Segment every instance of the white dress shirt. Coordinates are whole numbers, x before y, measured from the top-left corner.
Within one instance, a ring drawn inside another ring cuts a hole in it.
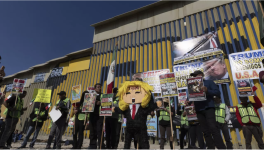
[[[130,109],[130,113],[132,118],[133,110],[133,105],[136,105],[136,109],[135,114],[135,116],[137,112],[139,107],[140,107],[140,104],[131,104],[129,105]]]

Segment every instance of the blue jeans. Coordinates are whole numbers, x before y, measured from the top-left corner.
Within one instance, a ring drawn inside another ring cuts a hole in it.
[[[33,132],[34,132],[35,128],[34,126],[30,126],[27,132],[27,134],[21,146],[22,147],[26,147],[27,143],[28,140]],[[33,136],[32,142],[30,143],[30,147],[33,147],[35,142],[36,142],[37,137],[41,128],[42,127],[36,127],[36,130]]]

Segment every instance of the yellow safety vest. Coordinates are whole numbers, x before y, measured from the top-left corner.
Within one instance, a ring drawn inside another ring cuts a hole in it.
[[[226,105],[223,103],[222,103],[218,106],[220,107],[215,107],[215,111],[216,121],[220,123],[224,123],[225,121],[225,114],[226,116],[225,111]]]
[[[239,112],[242,119],[242,123],[246,124],[247,123],[248,123],[250,119],[253,123],[260,123],[260,120],[255,111],[251,103],[249,103],[245,108],[243,105],[239,104],[238,105]]]
[[[85,120],[85,114],[83,113],[79,113],[78,115],[78,119],[81,120]],[[80,109],[82,110],[83,105],[82,107],[81,105]]]
[[[15,106],[16,110],[15,111],[11,111],[8,113],[11,117],[16,118],[20,118],[22,109],[23,109],[23,102],[20,98],[19,95],[17,98],[18,100]],[[6,111],[8,111],[7,108]]]
[[[170,117],[168,112],[167,111],[161,110],[160,112],[159,121],[163,120],[166,121],[170,121]],[[167,110],[169,110],[169,107],[166,107]]]
[[[41,111],[39,114],[39,109],[37,108],[35,108],[35,114],[38,115],[38,113],[40,117],[41,115],[41,117],[45,115],[45,111]],[[32,120],[33,122],[37,120],[37,117]],[[38,119],[38,122],[44,122],[42,120]]]
[[[184,118],[182,113],[181,118],[181,124],[182,126],[185,125],[189,126],[188,117],[186,115]]]

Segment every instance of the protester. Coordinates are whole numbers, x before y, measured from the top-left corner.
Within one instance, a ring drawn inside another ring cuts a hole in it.
[[[113,116],[107,116],[105,120],[105,124],[106,138],[106,148],[109,149],[117,149],[116,144],[116,131],[117,133],[116,129],[117,127],[119,114],[113,112],[112,115]],[[115,98],[116,98],[117,90],[118,89],[114,89],[113,94],[114,92],[114,97],[113,97],[114,99],[113,106],[116,107],[118,106],[118,103]]]
[[[264,145],[262,137],[263,137],[263,133],[262,129],[260,125],[261,124],[261,120],[258,113],[257,109],[261,108],[262,106],[262,104],[258,97],[255,94],[255,92],[252,92],[252,93],[255,103],[249,102],[248,101],[248,97],[239,97],[241,103],[237,105],[236,110],[236,116],[238,120],[242,127],[246,145],[246,149],[252,149],[251,143],[252,139],[252,136],[253,134],[258,144],[259,149],[264,149]]]
[[[88,149],[97,149],[97,145],[100,149],[101,139],[103,125],[103,121],[104,117],[100,116],[99,115],[99,108],[101,104],[100,100],[101,94],[101,88],[102,88],[100,83],[96,83],[94,87],[97,94],[95,107],[94,108],[94,112],[90,113],[89,123],[90,123],[92,127],[90,131],[92,134],[90,136],[90,147],[89,145]],[[102,148],[105,148],[104,142],[102,142]],[[104,141],[103,139],[102,141]]]
[[[45,105],[46,104],[42,103],[40,105],[40,111],[37,107],[33,109],[32,113],[30,115],[30,123],[29,121],[30,126],[29,127],[26,135],[23,142],[19,148],[26,148],[27,142],[29,139],[32,133],[34,132],[34,135],[29,147],[32,148],[33,148],[38,136],[39,132],[43,125],[46,120],[47,120],[48,116],[48,110],[45,109]]]
[[[169,106],[169,99],[167,98],[163,98],[164,106],[163,108],[158,108],[156,111],[157,117],[159,118],[159,122],[160,138],[160,149],[164,149],[165,139],[165,132],[167,132],[167,138],[169,139],[170,143],[170,148],[173,149],[173,139],[171,133],[170,114],[173,118],[173,111],[172,107],[170,106]],[[170,107],[171,107],[172,108],[168,108]]]
[[[218,149],[226,149],[226,147],[221,136],[219,128],[217,126],[215,114],[215,106],[213,97],[215,96],[219,96],[220,98],[220,92],[217,85],[211,80],[203,80],[204,84],[205,85],[200,88],[206,93],[206,100],[204,101],[196,101],[194,102],[195,108],[197,115],[198,120],[201,126],[204,136],[205,139],[209,149],[215,149],[215,145]],[[190,74],[190,76],[197,77],[204,77],[203,71],[197,70],[195,72]]]
[[[75,119],[74,130],[75,133],[73,135],[73,149],[81,149],[83,143],[83,139],[84,133],[83,135],[84,129],[84,124],[85,116],[86,114],[82,112],[82,109],[85,96],[86,93],[90,93],[88,91],[84,91],[82,94],[79,104],[75,103],[76,106],[74,108]],[[77,137],[78,135],[78,139]]]
[[[23,93],[19,94],[17,97],[17,99],[14,95],[4,102],[4,106],[7,108],[5,112],[6,116],[6,126],[1,138],[0,143],[0,148],[4,149],[8,148],[5,145],[9,137],[15,129],[20,117],[24,112],[28,108],[23,108],[23,99],[27,94],[26,90],[25,92],[24,90]]]
[[[2,108],[1,107],[4,102],[6,94],[6,92],[5,90],[2,94],[2,96],[0,96],[0,108]],[[1,109],[0,109],[0,113],[1,113]]]
[[[116,150],[118,148],[120,136],[120,132],[122,127],[122,115],[120,114],[118,114],[118,121],[116,127],[115,140],[116,138],[115,146],[114,146]],[[118,108],[119,101],[119,97],[116,96],[116,95],[118,92],[118,88],[114,88],[113,90],[114,96],[114,106],[117,106]],[[121,133],[122,135],[122,132]]]
[[[59,97],[59,100],[57,100],[56,105],[56,110],[60,110],[62,114],[62,116],[55,122],[53,122],[50,133],[46,147],[46,149],[50,149],[50,146],[53,139],[56,133],[56,148],[59,149],[61,148],[61,143],[60,143],[62,136],[64,127],[67,120],[67,119],[71,104],[69,103],[71,103],[69,99],[69,98],[66,97],[66,92],[64,91],[60,91],[62,92],[58,93]]]
[[[231,116],[230,113],[229,108],[224,104],[226,103],[221,103],[221,99],[218,97],[213,98],[215,99],[215,108],[216,120],[218,125],[218,129],[219,128],[221,129],[224,136],[225,142],[226,140],[226,145],[227,149],[233,149],[233,145],[231,141],[231,139],[230,137],[228,128],[227,123],[229,120]]]

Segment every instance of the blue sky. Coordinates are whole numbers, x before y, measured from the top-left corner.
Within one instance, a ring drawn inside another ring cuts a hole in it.
[[[154,1],[148,1],[142,2],[138,1],[124,2],[119,1],[109,2],[94,2],[90,1],[76,2],[29,2],[0,2],[0,55],[2,56],[1,67],[3,64],[6,68],[5,71],[7,76],[26,69],[32,66],[43,63],[51,59],[63,56],[69,53],[87,48],[92,47],[92,41],[94,32],[94,28],[90,26],[90,25],[129,11],[136,9],[149,4],[154,3]]]

